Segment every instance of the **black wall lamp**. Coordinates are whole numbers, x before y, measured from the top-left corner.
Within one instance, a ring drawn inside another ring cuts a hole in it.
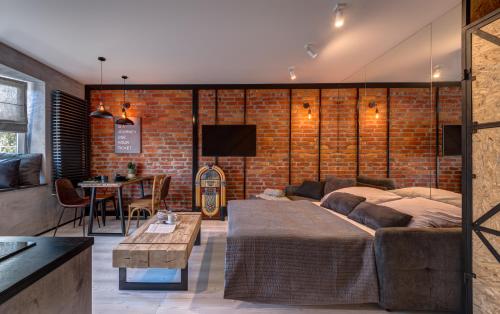
[[[311,107],[309,103],[304,103],[303,106],[306,109],[308,109],[308,119],[311,120],[312,118],[312,114]]]
[[[104,118],[109,119],[113,118],[113,115],[105,109],[102,99],[102,76],[103,78],[102,69],[102,63],[107,60],[103,57],[97,57],[100,62],[100,97],[99,104],[97,110],[90,113],[90,117],[95,118]]]
[[[379,112],[376,102],[373,101],[369,103],[368,106],[370,108],[375,108],[375,118],[378,119],[379,117]]]
[[[125,75],[122,76],[123,82],[123,96],[122,111],[121,116],[120,118],[116,120],[116,124],[123,125],[134,125],[134,122],[127,117],[127,113],[126,110],[130,108],[130,103],[126,101],[126,93],[125,80],[129,77]]]

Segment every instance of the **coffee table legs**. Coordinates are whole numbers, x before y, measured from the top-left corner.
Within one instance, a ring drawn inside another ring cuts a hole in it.
[[[201,227],[198,233],[197,237],[194,243],[195,246],[199,246],[201,243]]]
[[[119,290],[164,290],[168,291],[179,290],[188,290],[188,266],[187,263],[185,268],[181,269],[181,282],[131,282],[127,281],[127,268],[119,268]]]

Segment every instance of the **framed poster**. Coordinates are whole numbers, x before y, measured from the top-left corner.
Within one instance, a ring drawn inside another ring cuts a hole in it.
[[[120,154],[136,154],[141,153],[141,118],[129,117],[134,123],[134,125],[120,125],[115,123],[115,153]]]

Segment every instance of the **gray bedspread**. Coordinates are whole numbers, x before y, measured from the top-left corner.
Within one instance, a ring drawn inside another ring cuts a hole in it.
[[[230,299],[271,303],[305,305],[347,304],[378,303],[378,288],[373,245],[374,241],[373,236],[342,219],[307,201],[284,202],[259,200],[229,201],[228,210],[229,227],[227,238],[225,261],[225,284],[224,297]]]

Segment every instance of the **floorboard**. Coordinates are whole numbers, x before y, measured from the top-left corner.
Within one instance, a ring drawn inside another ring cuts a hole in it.
[[[147,314],[160,313],[215,313],[219,314],[240,313],[346,313],[375,314],[388,313],[375,305],[349,306],[290,306],[263,304],[229,300],[223,299],[224,277],[224,257],[227,222],[217,221],[202,221],[202,231],[201,246],[194,246],[189,262],[189,291],[162,292],[158,291],[118,291],[118,269],[112,268],[112,248],[121,241],[124,237],[95,237],[95,243],[93,247],[93,313]],[[82,236],[81,227],[74,228],[71,223],[58,230],[57,236]],[[115,232],[119,230],[119,224],[112,216],[107,219],[107,226],[98,231],[111,231]],[[147,280],[155,270],[135,274]],[[174,270],[164,275],[174,278],[176,274]],[[134,221],[132,231],[136,230]],[[95,223],[96,232],[99,229]],[[45,235],[52,236],[52,232]]]

